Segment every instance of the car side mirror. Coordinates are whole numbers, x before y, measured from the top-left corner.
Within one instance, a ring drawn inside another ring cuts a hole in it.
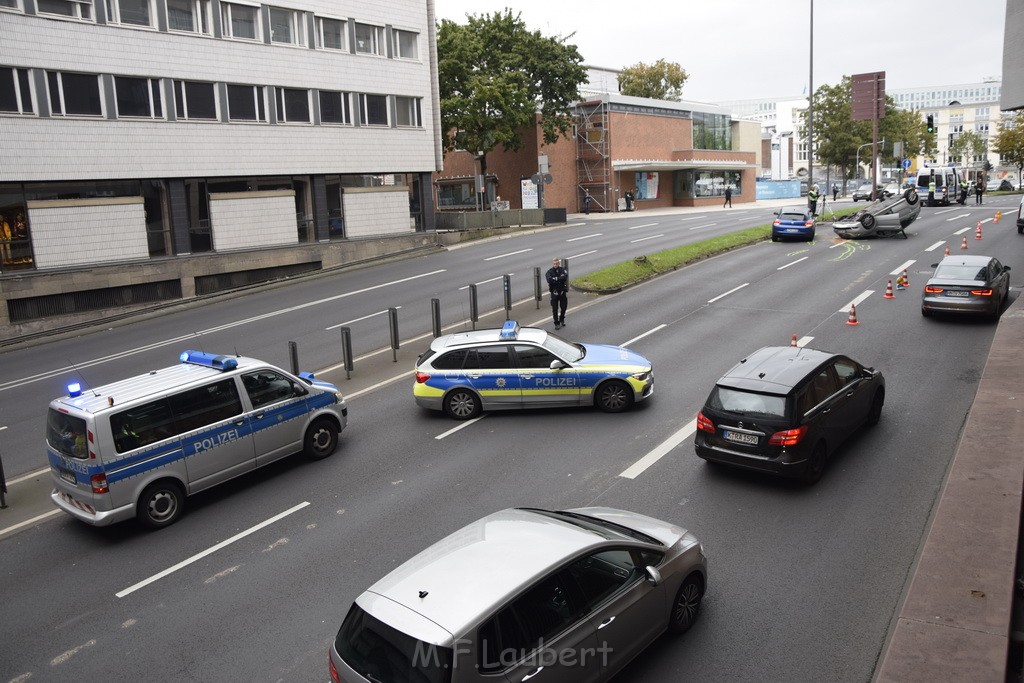
[[[300,384],[294,382],[292,383],[293,389],[293,395],[298,396],[303,396],[307,394],[308,390]]]
[[[772,215],[775,215],[777,217],[780,215],[781,211],[777,211]]]
[[[1009,271],[1011,269],[1010,266],[1003,266],[1004,273],[1005,271]]]
[[[652,566],[645,566],[645,581],[653,587],[659,586],[662,581],[662,577],[658,569]]]
[[[551,361],[549,368],[552,370],[557,370],[562,369],[568,366],[560,360],[556,359]]]

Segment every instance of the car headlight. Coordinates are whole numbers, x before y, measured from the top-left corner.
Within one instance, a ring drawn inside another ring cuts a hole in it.
[[[647,381],[651,377],[652,373],[652,369],[649,369],[642,372],[632,374],[631,378],[638,381],[643,382]]]

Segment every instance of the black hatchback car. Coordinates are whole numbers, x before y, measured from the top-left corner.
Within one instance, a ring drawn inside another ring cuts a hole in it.
[[[828,457],[852,434],[863,425],[874,425],[879,421],[885,397],[885,383],[881,372],[864,366],[845,356],[812,349],[790,346],[762,348],[741,361],[718,380],[697,418],[695,442],[696,455],[705,460],[801,479],[807,483],[815,483],[822,476]]]

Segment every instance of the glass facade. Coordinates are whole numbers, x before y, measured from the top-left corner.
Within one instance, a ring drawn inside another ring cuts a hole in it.
[[[717,114],[694,111],[692,115],[693,126],[692,143],[693,149],[712,150],[723,150],[728,151],[732,150],[731,123],[731,116],[727,114]]]
[[[675,171],[673,178],[673,191],[674,199],[689,199],[713,197],[723,197],[727,186],[732,188],[732,196],[737,197],[742,194],[741,171],[691,170]]]

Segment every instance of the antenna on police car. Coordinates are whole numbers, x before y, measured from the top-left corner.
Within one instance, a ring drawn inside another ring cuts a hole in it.
[[[68,362],[69,364],[81,378],[83,382],[89,390],[93,393],[94,397],[99,397],[99,394],[92,387],[91,383],[84,377],[84,373],[77,367],[73,361],[72,362],[69,357]]]

